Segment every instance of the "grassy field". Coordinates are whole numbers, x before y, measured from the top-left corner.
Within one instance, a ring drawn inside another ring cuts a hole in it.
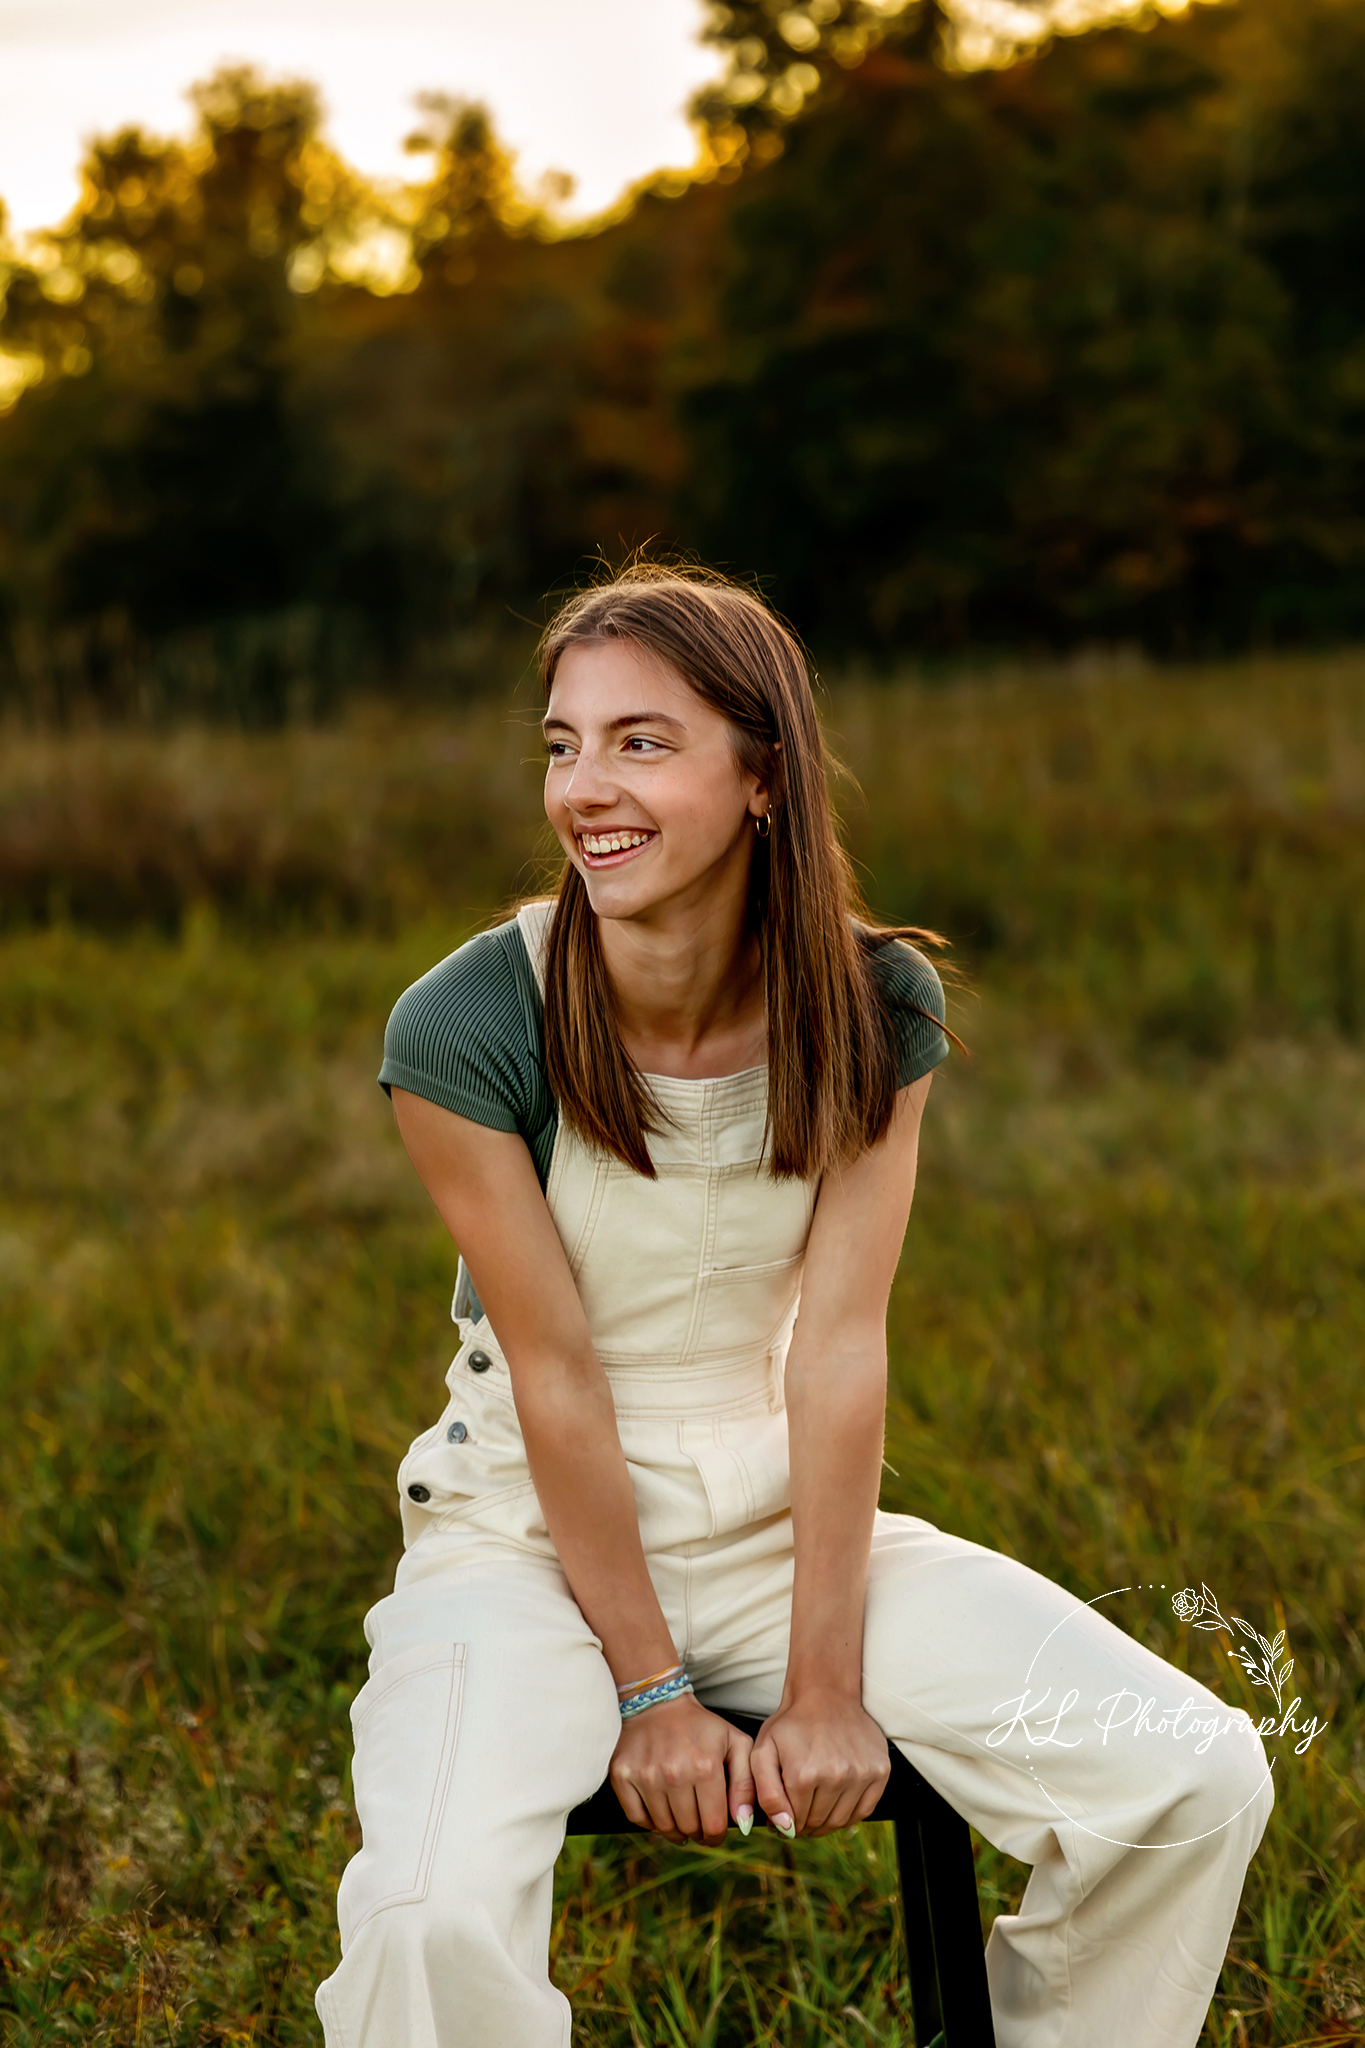
[[[395,994],[531,879],[539,778],[526,710],[426,721],[367,710],[332,732],[7,737],[0,760],[0,1275],[4,1429],[0,1429],[0,2036],[7,2045],[315,2042],[311,1990],[334,1960],[333,1888],[352,1844],[345,1708],[362,1674],[361,1614],[387,1587],[399,1543],[393,1468],[441,1404],[454,1257],[407,1166],[373,1074]],[[966,977],[952,1016],[973,1050],[935,1080],[920,1193],[892,1310],[893,1397],[885,1501],[1015,1554],[1089,1598],[1121,1584],[1210,1585],[1225,1610],[1287,1633],[1302,1709],[1328,1724],[1304,1755],[1272,1739],[1279,1792],[1204,2039],[1213,2048],[1365,2041],[1365,1384],[1365,657],[1185,673],[1037,673],[835,689],[827,722],[860,785],[840,784],[847,833],[877,907],[944,928]],[[889,1843],[873,1830],[796,1850],[758,1841],[709,1855],[601,1841],[571,1845],[561,1864],[554,1964],[586,2048],[909,2045]],[[1133,1597],[1112,1617],[1238,1705],[1266,1705],[1210,1636]],[[984,1919],[1018,1899],[1024,1870],[978,1844]]]

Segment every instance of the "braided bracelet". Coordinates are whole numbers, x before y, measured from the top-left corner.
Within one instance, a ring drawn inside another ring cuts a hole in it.
[[[675,1672],[620,1701],[620,1713],[623,1720],[631,1718],[658,1704],[662,1704],[693,1692],[692,1682],[685,1669],[679,1667]]]
[[[624,1699],[641,1692],[675,1675],[683,1669],[682,1663],[678,1661],[644,1679],[617,1686],[618,1699]]]

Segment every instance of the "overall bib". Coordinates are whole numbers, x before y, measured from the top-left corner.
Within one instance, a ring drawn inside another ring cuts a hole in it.
[[[603,1781],[621,1727],[613,1677],[560,1569],[527,1466],[506,1360],[487,1318],[464,1317],[443,1417],[414,1443],[398,1474],[405,1545],[393,1592],[366,1616],[371,1676],[353,1704],[354,1788],[364,1845],[345,1871],[338,1899],[343,1961],[316,1994],[328,2048],[565,2048],[571,2014],[547,1975],[553,1875],[568,1812]],[[1015,1561],[911,1518],[878,1513],[870,1562],[864,1644],[864,1706],[919,1770],[989,1841],[1034,1868],[1018,1915],[997,1917],[986,1952],[998,2048],[1194,2048],[1215,1986],[1247,1868],[1273,1802],[1263,1747],[1247,1728],[1201,1733],[1223,1704],[1060,1588]],[[783,1372],[817,1188],[762,1172],[767,1069],[702,1082],[649,1077],[668,1126],[649,1141],[656,1181],[590,1152],[561,1122],[546,1194],[612,1392],[652,1578],[678,1651],[704,1701],[766,1715],[780,1702],[789,1632],[793,1557]],[[1138,1733],[1102,1733],[1092,1709],[1128,1693],[1156,1707]],[[539,979],[548,906],[519,914]],[[828,1400],[838,1403],[838,1360],[831,1360]]]

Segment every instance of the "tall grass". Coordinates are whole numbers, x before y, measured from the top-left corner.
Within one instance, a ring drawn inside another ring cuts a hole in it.
[[[333,1887],[356,1835],[347,1793],[346,1705],[362,1673],[361,1614],[388,1586],[398,1542],[393,1468],[439,1404],[454,1257],[409,1170],[372,1074],[393,996],[517,887],[537,827],[534,752],[519,715],[420,724],[372,711],[323,734],[18,737],[0,764],[0,865],[9,930],[0,947],[0,1306],[5,1428],[0,1433],[0,1957],[5,2042],[293,2044],[316,2038],[310,1991],[334,1961]],[[1329,1724],[1303,1757],[1272,1743],[1279,1789],[1205,2036],[1210,2048],[1365,2039],[1365,1590],[1361,1536],[1365,1503],[1365,1084],[1358,908],[1365,899],[1365,660],[1100,679],[1047,676],[834,690],[828,721],[865,794],[842,787],[848,835],[877,907],[947,928],[970,975],[954,1019],[974,1051],[934,1082],[920,1194],[891,1314],[894,1383],[885,1500],[1015,1554],[1089,1598],[1117,1585],[1211,1585],[1226,1609],[1287,1630],[1304,1708]],[[910,2043],[889,1844],[868,1830],[793,1850],[756,1841],[712,1854],[603,1840],[569,1845],[560,1869],[554,1964],[587,2045]],[[1113,1617],[1236,1703],[1260,1709],[1215,1637],[1185,1631],[1162,1598],[1127,1596]],[[979,1843],[983,1922],[1018,1899],[1026,1872]]]

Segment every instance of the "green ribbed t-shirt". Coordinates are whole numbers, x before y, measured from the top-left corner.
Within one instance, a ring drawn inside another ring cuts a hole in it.
[[[557,1127],[557,1107],[548,1083],[543,1056],[542,1003],[522,932],[514,919],[465,943],[406,990],[390,1014],[379,1081],[387,1092],[396,1085],[488,1127],[521,1134],[531,1153],[542,1187],[546,1187]],[[930,961],[906,943],[891,940],[870,956],[892,1016],[899,1050],[899,1086],[905,1086],[925,1075],[947,1055],[949,1041],[923,1010],[942,1022],[945,1012],[942,984]]]

